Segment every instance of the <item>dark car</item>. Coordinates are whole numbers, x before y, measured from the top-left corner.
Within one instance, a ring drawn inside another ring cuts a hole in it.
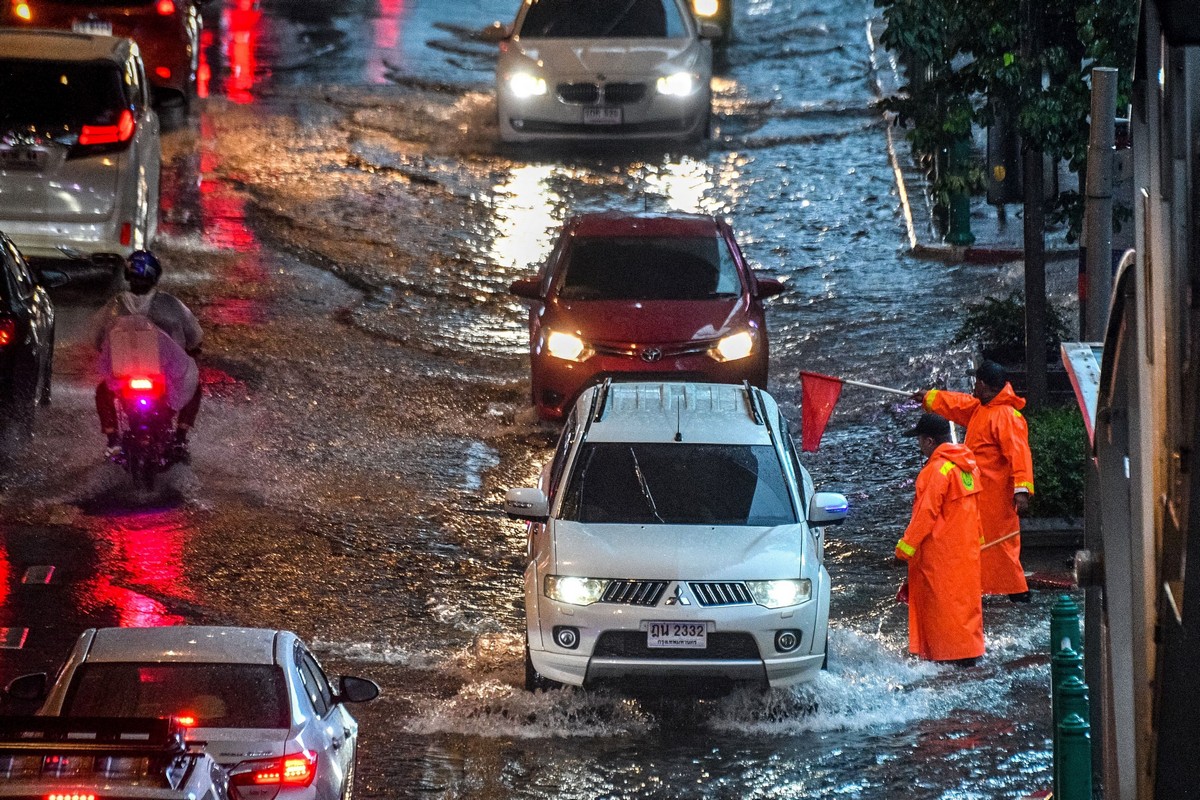
[[[61,29],[130,38],[138,44],[157,102],[171,96],[187,102],[194,96],[199,63],[202,20],[199,7],[204,0],[28,0],[0,0],[0,26]]]
[[[776,279],[756,276],[746,263],[729,223],[711,216],[687,214],[640,214],[606,212],[580,215],[567,221],[558,241],[537,278],[514,281],[511,293],[536,302],[529,314],[532,400],[541,418],[560,420],[583,389],[606,378],[647,380],[650,372],[665,380],[697,380],[720,383],[749,383],[764,388],[768,378],[768,345],[762,300],[783,291],[784,285]]]
[[[52,363],[54,346],[54,311],[49,296],[11,240],[0,232],[0,388],[0,434],[12,425],[19,434],[32,434],[35,406],[48,404],[50,400]],[[66,278],[62,274],[47,272],[46,282],[56,285]]]

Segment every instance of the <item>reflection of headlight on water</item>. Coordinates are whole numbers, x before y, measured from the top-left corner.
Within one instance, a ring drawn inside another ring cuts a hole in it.
[[[693,5],[693,9],[695,14],[700,17],[711,17],[716,15],[720,8],[718,0],[694,0]]]
[[[546,577],[544,593],[549,598],[557,601],[574,605],[590,605],[599,601],[610,582],[609,580],[578,577],[550,575]]]
[[[753,350],[753,337],[747,330],[724,337],[717,343],[712,352],[714,358],[723,362],[739,360],[749,356]]]
[[[670,96],[685,97],[694,93],[698,83],[694,75],[687,72],[678,72],[657,79],[657,90],[659,94]]]
[[[537,96],[541,96],[547,93],[546,81],[542,78],[525,72],[518,72],[508,76],[508,86],[513,95],[521,99]]]
[[[799,604],[811,599],[811,579],[788,579],[787,580],[747,581],[746,585],[756,603],[767,608],[780,608]]]
[[[581,361],[586,359],[590,354],[583,340],[573,334],[557,331],[550,331],[546,338],[546,348],[550,355],[562,359],[572,361]]]

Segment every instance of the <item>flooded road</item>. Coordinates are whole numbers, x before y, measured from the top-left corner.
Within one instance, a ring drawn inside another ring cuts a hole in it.
[[[0,651],[0,678],[51,667],[83,626],[191,623],[288,627],[309,641],[330,672],[372,676],[385,696],[355,711],[363,723],[359,789],[361,798],[1012,798],[1049,783],[1048,594],[1027,605],[987,601],[988,656],[962,671],[907,660],[905,611],[892,598],[904,574],[890,554],[907,518],[919,453],[899,432],[916,417],[915,406],[847,387],[819,451],[806,459],[819,487],[849,495],[852,518],[831,534],[826,552],[833,583],[830,669],[813,684],[790,691],[740,691],[723,698],[642,697],[573,690],[532,695],[522,689],[524,530],[498,511],[506,487],[531,485],[558,432],[530,420],[524,305],[506,293],[511,280],[532,274],[566,215],[603,208],[702,211],[728,217],[753,265],[789,285],[767,308],[772,350],[770,389],[795,421],[801,368],[910,389],[947,377],[958,388],[972,354],[951,342],[963,300],[1006,290],[1020,279],[1020,266],[949,265],[909,258],[881,120],[872,106],[864,0],[748,0],[736,8],[736,38],[715,81],[715,138],[706,147],[575,150],[503,149],[496,144],[491,72],[496,48],[477,35],[485,25],[513,17],[513,0],[422,0],[339,3],[232,0],[206,7],[210,97],[165,140],[163,224],[156,247],[168,268],[164,286],[196,309],[208,336],[201,361],[206,397],[192,445],[192,468],[177,467],[154,495],[138,494],[115,468],[101,465],[91,394],[95,379],[81,331],[105,287],[74,287],[60,293],[54,405],[41,415],[34,445],[0,471],[0,626],[29,628],[25,649]],[[42,584],[21,580],[31,567],[59,566]]]

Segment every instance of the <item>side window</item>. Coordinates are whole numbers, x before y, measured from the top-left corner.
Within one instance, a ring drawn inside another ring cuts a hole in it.
[[[577,415],[572,414],[565,425],[555,450],[552,464],[548,494],[551,499],[556,495],[561,482],[572,444],[575,439],[578,426]]]
[[[558,262],[561,257],[567,242],[570,237],[565,234],[560,236],[550,254],[543,263],[539,271],[539,280],[541,292],[544,296],[550,292],[553,271],[552,269]]]
[[[297,661],[299,669],[315,709],[320,717],[324,717],[334,705],[333,693],[330,685],[323,671],[312,656],[306,651],[298,648],[297,655]]]

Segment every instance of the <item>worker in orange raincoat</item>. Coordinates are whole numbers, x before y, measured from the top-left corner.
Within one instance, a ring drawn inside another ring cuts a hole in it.
[[[982,590],[987,595],[1008,595],[1014,602],[1028,602],[1030,596],[1020,557],[1020,516],[1027,511],[1030,496],[1034,491],[1032,459],[1028,441],[1028,425],[1020,411],[1025,405],[1025,400],[1014,393],[1003,366],[986,360],[976,370],[973,394],[932,389],[915,395],[927,411],[936,413],[966,427],[965,444],[976,457],[982,479],[982,494],[979,502],[985,545],[1008,538],[982,551]]]
[[[947,419],[927,412],[905,436],[916,436],[921,452],[928,460],[918,476],[911,520],[895,549],[896,557],[908,563],[909,651],[921,658],[970,666],[985,652],[980,570],[981,525],[978,504],[980,489],[979,471],[970,450],[964,445],[950,443],[950,429]]]

